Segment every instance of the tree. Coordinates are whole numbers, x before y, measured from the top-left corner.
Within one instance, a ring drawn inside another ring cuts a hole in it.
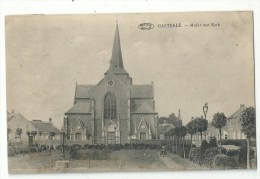
[[[160,124],[163,124],[165,120],[168,124],[169,120],[167,117],[160,117],[158,120],[159,125]]]
[[[191,137],[191,149],[192,147],[192,139],[193,135],[197,132],[196,128],[194,124],[194,120],[190,121],[186,126],[188,135],[189,133]]]
[[[163,124],[165,120],[168,124],[170,123],[172,124],[176,127],[182,126],[182,120],[179,120],[174,113],[172,113],[167,117],[160,117],[158,120],[159,124]]]
[[[169,133],[172,138],[174,137],[175,145],[175,149],[177,154],[178,145],[177,140],[177,132],[176,128],[171,128],[173,129],[170,129]]]
[[[168,122],[173,124],[175,127],[179,127],[182,126],[182,120],[178,119],[178,117],[175,117],[177,116],[173,113],[171,113],[168,118]]]
[[[226,125],[227,121],[227,119],[224,113],[219,113],[219,112],[213,115],[212,126],[218,129],[219,130],[220,138],[220,154],[222,151],[222,128]]]
[[[208,126],[208,122],[205,118],[204,120],[203,117],[198,117],[194,119],[194,125],[196,129],[196,131],[200,133],[201,139],[202,140],[203,140],[202,136],[202,132],[206,131]]]
[[[178,127],[178,133],[179,137],[183,138],[182,139],[182,143],[183,153],[183,158],[185,159],[186,156],[185,155],[184,138],[187,134],[187,128],[183,126],[179,126],[181,127]]]
[[[19,136],[20,140],[20,144],[21,142],[21,140],[22,128],[17,128],[16,131],[16,135]]]
[[[251,107],[247,108],[243,111],[242,116],[240,120],[241,120],[241,127],[242,127],[241,131],[246,135],[247,139],[247,167],[249,170],[250,166],[250,142],[251,138],[256,138],[256,124],[255,109],[254,107]]]

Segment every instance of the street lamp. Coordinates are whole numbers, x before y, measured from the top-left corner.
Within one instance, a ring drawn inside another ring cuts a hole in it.
[[[206,115],[208,111],[208,104],[207,101],[203,107],[203,111],[205,119],[206,119]]]
[[[207,120],[206,117],[208,110],[208,104],[207,101],[203,107],[203,111],[205,119],[206,120]],[[206,130],[205,133],[205,141],[207,137],[206,136]]]
[[[64,147],[65,133],[63,130],[63,127],[61,130],[61,134],[60,132],[61,136],[61,149],[60,160],[65,160],[65,154]]]

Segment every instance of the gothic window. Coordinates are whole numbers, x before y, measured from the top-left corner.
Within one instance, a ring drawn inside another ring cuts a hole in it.
[[[117,101],[115,95],[109,92],[108,92],[105,97],[104,100],[104,119],[116,119],[117,115]]]

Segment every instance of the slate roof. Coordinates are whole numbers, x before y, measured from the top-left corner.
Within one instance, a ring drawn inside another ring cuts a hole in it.
[[[240,118],[241,117],[243,113],[246,108],[247,107],[242,107],[239,109],[228,118],[229,119]]]
[[[87,114],[91,113],[90,107],[90,105],[91,107],[90,102],[77,102],[77,103],[73,105],[73,107],[68,110],[65,114],[80,114],[78,113],[83,114]]]
[[[30,121],[30,122],[37,130],[42,132],[44,133],[48,133],[53,132],[58,133],[60,132],[59,129],[58,129],[52,124],[48,122],[44,122],[40,120],[33,120],[35,121]]]
[[[169,130],[176,127],[174,125],[170,123],[171,124],[162,124],[158,126],[158,132],[159,134],[163,134],[169,131],[171,131]]]
[[[153,90],[153,86],[151,85],[132,85],[131,88],[131,97],[134,98],[152,98],[154,97]]]
[[[130,87],[131,93],[131,97],[133,98],[150,99],[154,98],[153,90],[153,86],[151,85],[131,85]],[[82,85],[77,85],[76,88],[75,95],[75,99],[90,99],[91,97],[91,92],[93,88],[96,85],[80,84]]]
[[[11,112],[7,117],[7,119],[8,123],[11,119],[15,118],[20,120],[21,121],[28,121],[29,123],[28,119],[26,119],[22,114],[18,113],[17,113],[13,115],[11,115]]]
[[[146,114],[156,113],[153,108],[152,104],[151,103],[147,103],[145,102],[139,105],[136,105],[133,110],[132,113],[137,113],[141,114],[148,113]]]
[[[76,85],[75,98],[75,99],[80,98],[90,98],[89,93],[88,93],[91,88],[95,86],[96,85],[92,85],[86,84],[88,85],[84,85],[80,84],[82,85]]]

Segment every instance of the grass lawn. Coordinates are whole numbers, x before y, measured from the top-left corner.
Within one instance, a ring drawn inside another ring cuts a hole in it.
[[[55,163],[59,158],[60,151],[52,151],[52,155],[47,151],[22,155],[15,156],[9,158],[9,173],[39,173],[62,172],[80,172],[103,171],[149,171],[172,170],[178,170],[193,169],[195,166],[190,161],[181,159],[181,158],[175,155],[168,156],[164,157],[159,157],[159,150],[151,150],[145,149],[131,150],[127,150],[113,151],[110,156],[109,160],[70,160],[69,168],[64,170],[58,170],[53,167]],[[199,167],[195,169],[200,169]]]

